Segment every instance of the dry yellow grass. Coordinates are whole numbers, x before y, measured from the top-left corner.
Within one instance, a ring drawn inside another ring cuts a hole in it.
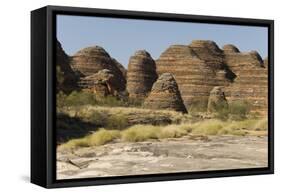
[[[87,105],[83,105],[81,106],[77,106],[61,108],[60,111],[61,112],[70,116],[71,117],[90,118],[93,113],[97,113],[107,115],[122,115],[125,117],[129,115],[138,115],[139,117],[146,116],[156,117],[160,115],[163,115],[169,117],[172,121],[177,123],[186,121],[187,120],[191,118],[191,116],[190,115],[181,113],[176,111],[166,110],[153,110],[140,108],[128,107],[109,107],[97,106]]]
[[[263,135],[267,135],[267,119],[255,119],[240,121],[222,121],[213,119],[210,119],[199,122],[193,123],[178,124],[174,124],[165,126],[141,125],[135,125],[123,130],[107,130],[103,128],[100,129],[96,132],[83,138],[71,140],[66,143],[61,145],[61,147],[66,148],[96,146],[102,145],[112,141],[116,139],[126,142],[136,142],[145,141],[151,139],[178,138],[189,134],[200,135]]]
[[[106,130],[102,128],[96,132],[92,134],[85,137],[71,140],[61,145],[62,148],[66,148],[81,147],[86,147],[103,145],[115,139],[120,138],[120,132],[116,130]]]

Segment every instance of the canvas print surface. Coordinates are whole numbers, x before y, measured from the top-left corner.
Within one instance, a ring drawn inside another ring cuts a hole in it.
[[[56,15],[56,22],[56,164],[56,176],[57,180],[135,175],[238,169],[260,168],[268,166],[268,33],[267,27],[163,21],[111,18],[87,16]]]

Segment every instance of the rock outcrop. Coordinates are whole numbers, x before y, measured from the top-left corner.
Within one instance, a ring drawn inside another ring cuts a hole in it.
[[[238,51],[234,52],[224,51],[225,57],[225,62],[229,67],[237,76],[234,82],[230,86],[225,88],[225,94],[229,102],[230,101],[247,101],[251,106],[251,110],[258,111],[262,113],[266,113],[268,105],[267,98],[268,100],[268,70],[264,67],[264,62],[260,56],[256,51],[246,52],[242,53]]]
[[[168,73],[163,73],[157,80],[153,85],[152,89],[149,95],[145,100],[143,105],[145,108],[154,109],[163,109],[179,111],[187,114],[187,110],[183,103],[179,89],[177,83],[172,74]]]
[[[110,95],[112,96],[116,96],[118,95],[118,91],[120,91],[118,81],[115,76],[111,71],[107,69],[103,69],[94,74],[81,78],[81,79],[78,84],[79,84],[79,87],[86,91],[88,91],[94,93],[96,96],[103,97]]]
[[[92,46],[94,47],[88,47],[83,49],[79,51],[73,56],[71,58],[71,66],[74,70],[78,70],[79,71],[85,76],[90,76],[96,73],[101,70],[106,69],[110,70],[113,74],[117,82],[118,86],[118,90],[122,91],[125,90],[126,84],[126,80],[122,72],[118,66],[122,65],[118,63],[115,59],[111,58],[109,54],[101,47],[97,46]]]
[[[158,74],[167,73],[165,72],[172,73],[175,78],[179,88],[183,100],[186,107],[199,102],[207,102],[204,104],[207,104],[210,92],[214,86],[225,86],[229,85],[232,81],[234,74],[224,65],[223,60],[223,53],[219,49],[216,44],[210,41],[194,41],[189,45],[175,45],[171,46],[165,51],[164,51],[156,62],[157,70]]]
[[[216,86],[211,90],[208,102],[208,112],[215,112],[223,109],[228,107],[228,104],[222,87]]]
[[[148,52],[144,51],[145,50],[141,50],[139,51],[138,51],[130,58],[128,66],[127,77],[127,90],[131,98],[143,98],[147,96],[147,95],[150,91],[153,84],[156,80],[157,79],[156,66],[154,61]]]
[[[58,91],[62,91],[68,93],[75,89],[77,89],[77,85],[78,77],[72,69],[69,63],[69,57],[64,51],[59,41],[56,41],[56,61],[57,81],[57,89]]]
[[[231,44],[226,44],[228,45],[224,45],[223,48],[223,52],[227,54],[235,53],[239,53],[240,52],[238,48]]]
[[[268,68],[268,57],[267,57],[263,60],[263,64],[265,68]]]
[[[253,110],[264,112],[267,108],[267,81],[268,77],[267,66],[267,59],[263,61],[258,53],[254,51],[246,53],[242,53],[233,45],[225,45],[222,50],[213,41],[195,40],[189,45],[175,45],[171,46],[165,51],[161,55],[158,60],[156,60],[157,73],[160,74],[168,72],[173,74],[176,80],[184,102],[187,107],[198,102],[207,102],[208,100],[210,91],[216,86],[223,86],[225,89],[225,95],[227,100],[232,101],[238,100],[249,101],[253,106]]]
[[[127,71],[122,64],[117,61],[117,60],[113,58],[113,61],[122,73],[124,78],[126,79],[127,75]]]
[[[103,95],[115,95],[123,92],[127,89],[130,98],[145,99],[146,107],[153,108],[168,108],[185,112],[181,105],[171,105],[178,102],[168,100],[171,96],[167,95],[167,99],[162,98],[166,92],[161,92],[157,93],[158,90],[152,88],[153,84],[158,85],[162,78],[155,83],[158,76],[169,72],[175,80],[178,90],[177,99],[181,98],[186,108],[199,102],[207,108],[208,101],[211,90],[216,86],[224,88],[224,93],[228,102],[235,101],[248,101],[252,106],[252,110],[266,113],[268,105],[268,58],[263,60],[256,51],[246,52],[240,52],[238,48],[230,44],[224,46],[221,50],[214,41],[196,40],[187,45],[173,45],[163,52],[155,62],[149,53],[143,50],[138,51],[130,58],[127,71],[117,60],[112,58],[102,47],[97,46],[84,48],[71,57],[67,56],[63,50],[59,42],[57,42],[57,77],[63,76],[63,80],[58,79],[57,89],[70,92],[76,87],[78,78],[80,79],[79,84],[80,88],[94,91]],[[106,81],[98,80],[104,69],[110,75]],[[152,96],[161,101],[159,103],[150,96]]]

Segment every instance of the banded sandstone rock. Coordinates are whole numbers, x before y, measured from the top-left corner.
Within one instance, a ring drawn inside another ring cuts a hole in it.
[[[224,45],[223,48],[223,52],[226,53],[231,53],[229,54],[234,53],[239,53],[240,52],[238,48],[231,44],[226,44],[228,45]]]
[[[265,69],[264,62],[256,51],[246,52],[240,53],[242,52],[224,52],[225,56],[225,62],[229,67],[237,76],[233,83],[230,86],[225,88],[225,94],[228,100],[233,101],[239,100],[240,101],[248,101],[251,105],[253,111],[259,111],[263,113],[266,113],[268,105],[267,98],[268,100],[268,71],[266,67]]]
[[[268,57],[267,57],[263,60],[263,64],[265,68],[268,68]]]
[[[211,90],[208,102],[208,112],[216,112],[220,110],[228,107],[228,104],[222,87],[216,86]]]
[[[154,60],[152,58],[149,53],[144,50],[139,50],[141,51],[138,51],[130,58],[128,66],[127,77],[127,90],[131,98],[142,98],[146,97],[148,93],[149,93],[154,82],[156,81],[157,77],[156,68]]]
[[[78,77],[72,69],[69,63],[69,57],[64,51],[59,41],[56,41],[56,62],[57,80],[57,90],[61,90],[67,93],[71,92],[72,90],[77,89],[77,85]]]
[[[187,110],[183,103],[183,101],[180,94],[177,83],[172,74],[168,73],[163,73],[153,85],[152,89],[149,95],[145,100],[143,105],[145,108],[154,109],[163,109],[179,111],[187,114]]]
[[[89,76],[96,73],[101,70],[106,69],[110,70],[115,77],[116,80],[118,84],[118,90],[121,91],[125,90],[126,84],[126,80],[124,77],[122,72],[118,66],[122,64],[116,64],[118,63],[115,59],[111,58],[109,54],[101,47],[97,46],[92,46],[94,47],[88,47],[81,50],[76,53],[71,59],[71,64],[72,68],[79,71],[85,76]]]
[[[207,103],[209,96],[210,91],[212,90],[214,86],[226,86],[230,84],[232,80],[228,74],[233,74],[223,63],[223,54],[216,45],[209,41],[193,41],[191,46],[185,45],[175,45],[171,46],[165,51],[164,51],[156,62],[157,70],[158,74],[160,74],[168,72],[173,74],[179,87],[180,92],[186,108],[195,103],[202,102],[203,101]]]
[[[113,61],[122,73],[124,78],[126,79],[127,75],[127,71],[122,64],[117,61],[117,60],[113,58]]]
[[[118,91],[120,91],[118,81],[112,72],[113,71],[111,71],[107,69],[103,69],[94,74],[81,78],[80,82],[79,80],[79,85],[83,90],[91,92],[100,97],[104,97],[109,95],[116,96],[118,95]]]

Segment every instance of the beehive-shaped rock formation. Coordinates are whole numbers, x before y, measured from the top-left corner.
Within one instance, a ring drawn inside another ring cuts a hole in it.
[[[229,67],[237,76],[234,82],[230,86],[225,88],[225,92],[226,96],[229,101],[238,100],[243,101],[247,101],[251,104],[252,108],[250,109],[266,113],[268,104],[267,100],[268,92],[268,71],[266,67],[265,69],[264,62],[256,51],[242,53],[238,51],[234,52],[224,51],[225,57],[225,62]]]
[[[238,48],[231,44],[226,44],[228,45],[224,45],[223,48],[223,52],[227,54],[235,53],[239,53],[240,52]]]
[[[158,74],[160,74],[168,72],[173,74],[176,80],[180,90],[184,103],[187,107],[194,103],[203,102],[207,103],[209,96],[210,91],[212,90],[214,86],[227,86],[232,81],[228,75],[231,74],[233,78],[233,74],[223,63],[223,54],[213,42],[207,41],[193,41],[191,46],[185,45],[175,45],[171,46],[165,51],[164,51],[156,62],[157,70]]]
[[[267,57],[263,60],[263,64],[265,68],[268,68],[268,57]]]
[[[71,59],[71,64],[72,68],[81,72],[84,76],[88,76],[96,73],[101,70],[106,69],[110,70],[114,75],[119,85],[118,88],[121,91],[125,90],[126,82],[122,72],[121,71],[118,67],[117,61],[111,58],[109,54],[101,47],[97,46],[92,46],[94,47],[88,47],[81,50],[76,53]]]
[[[143,98],[147,96],[147,95],[150,91],[153,84],[156,80],[157,79],[156,66],[154,61],[148,52],[144,51],[145,50],[141,50],[136,52],[135,53],[131,58],[130,56],[130,58],[128,66],[127,77],[127,90],[131,98]]]
[[[57,81],[57,90],[61,90],[67,93],[71,92],[72,90],[77,89],[77,85],[78,77],[74,72],[71,67],[69,63],[69,57],[64,51],[59,41],[56,41],[56,61]]]
[[[221,68],[223,65],[223,54],[222,52],[215,42],[207,40],[193,40],[189,46],[198,56],[201,60],[203,60],[210,66],[214,68]]]
[[[228,107],[228,104],[222,87],[216,86],[211,90],[208,102],[208,112],[216,112],[223,109]]]
[[[117,61],[117,60],[113,58],[114,63],[115,63],[118,68],[122,73],[124,78],[126,79],[127,75],[127,71],[122,64]]]
[[[162,109],[179,111],[187,114],[187,110],[183,103],[177,83],[172,74],[168,73],[163,73],[153,85],[152,89],[149,95],[145,100],[143,105],[145,108],[154,109]]]

